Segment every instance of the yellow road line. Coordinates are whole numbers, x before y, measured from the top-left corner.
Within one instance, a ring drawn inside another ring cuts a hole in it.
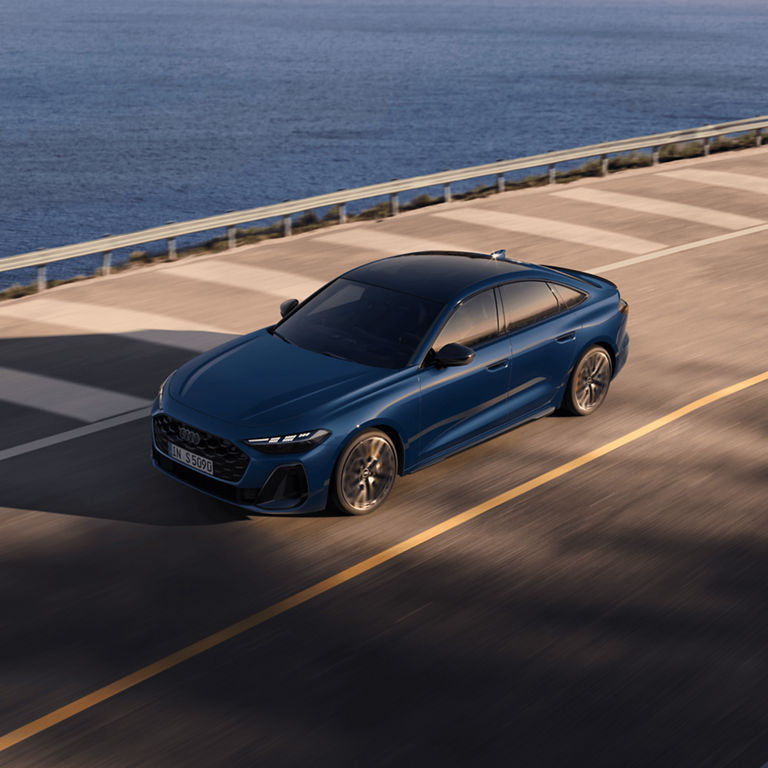
[[[441,535],[505,503],[523,495],[645,436],[701,408],[760,383],[768,381],[768,370],[694,401],[586,454],[555,468],[448,519],[280,601],[248,617],[163,658],[0,737],[0,752],[5,750],[67,719],[123,692],[208,650],[268,621],[373,569],[424,543]]]

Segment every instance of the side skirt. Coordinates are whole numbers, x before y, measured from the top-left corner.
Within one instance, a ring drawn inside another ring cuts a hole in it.
[[[445,451],[430,457],[426,460],[418,462],[402,473],[404,475],[410,474],[437,463],[449,457],[514,429],[525,424],[553,413],[557,409],[553,404],[532,413],[517,420],[496,428],[466,441]]]

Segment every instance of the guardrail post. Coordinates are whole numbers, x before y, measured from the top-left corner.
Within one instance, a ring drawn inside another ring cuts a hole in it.
[[[237,228],[235,225],[227,227],[227,240],[228,248],[232,249],[236,247],[236,242]]]
[[[46,265],[37,265],[37,288],[38,292],[44,291],[47,287],[46,270]]]
[[[346,203],[341,203],[336,207],[338,208],[339,224],[343,224],[347,223],[347,216]],[[342,192],[346,191],[346,188],[340,188],[336,191]]]
[[[710,153],[710,141],[711,141],[710,137],[705,137],[704,142],[703,152],[704,156],[708,156]]]
[[[627,151],[626,140],[574,148],[567,151],[550,152],[513,161],[497,161],[492,172],[487,165],[453,171],[446,169],[439,173],[402,180],[392,179],[388,182],[344,191],[342,197],[349,203],[364,199],[384,201],[388,198],[391,215],[399,213],[398,196],[392,190],[402,191],[443,186],[443,200],[456,199],[451,195],[452,177],[471,179],[489,179],[495,175],[498,190],[506,189],[505,174],[525,168],[548,169],[546,180],[551,184],[560,180],[554,164],[589,158],[597,174],[598,167],[604,176],[610,169],[608,157]],[[768,144],[764,139],[768,131],[768,115],[744,120],[727,122],[681,131],[664,132],[636,138],[632,143],[644,152],[652,151],[652,165],[657,166],[661,161],[661,150],[678,142],[702,141],[708,133],[709,138],[703,146],[705,154],[720,148],[717,142],[723,137],[740,133],[742,141],[759,147]],[[146,230],[125,234],[120,240],[120,248],[148,243],[167,243],[167,258],[176,259],[176,239],[189,237],[193,233],[216,230],[220,239],[223,230],[227,230],[227,237],[231,238],[232,231],[228,229],[235,212],[228,212],[228,216],[215,216],[182,223],[166,222],[166,227],[152,228],[154,240],[145,239]],[[48,287],[43,264],[87,255],[104,257],[106,251],[100,250],[97,241],[47,249],[45,258],[34,251],[0,259],[0,273],[22,268],[41,268],[38,273],[40,288]],[[291,218],[274,214],[274,205],[270,205],[237,212],[238,220],[244,222],[271,221],[270,232],[280,232],[280,218],[284,219],[285,235],[290,232]],[[301,200],[302,211],[319,210],[333,203],[333,194],[327,194]],[[376,209],[385,217],[388,205],[379,201]],[[346,222],[344,205],[338,207],[340,223]],[[296,201],[285,201],[282,211],[296,206]],[[493,191],[493,186],[488,186],[485,191]],[[540,180],[545,181],[544,174],[539,175]],[[672,159],[665,154],[664,161]]]
[[[102,275],[109,275],[111,271],[111,262],[112,252],[108,251],[102,254]]]
[[[286,237],[290,236],[292,232],[292,219],[291,215],[284,216],[282,221],[283,227],[283,236]]]

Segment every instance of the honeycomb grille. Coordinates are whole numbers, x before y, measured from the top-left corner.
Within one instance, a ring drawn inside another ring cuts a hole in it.
[[[170,453],[167,444],[171,442],[196,454],[212,460],[214,477],[231,482],[237,482],[242,478],[249,461],[248,456],[230,441],[179,421],[165,414],[160,414],[154,417],[153,424],[155,442],[159,450],[166,454]],[[187,431],[198,434],[201,439],[196,443],[181,436]]]

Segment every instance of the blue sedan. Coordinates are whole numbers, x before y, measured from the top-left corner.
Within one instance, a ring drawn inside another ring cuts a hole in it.
[[[165,380],[152,407],[153,461],[157,468],[189,486],[254,512],[306,512],[332,508],[351,514],[366,514],[383,504],[399,475],[410,473],[521,424],[561,409],[576,415],[589,415],[604,401],[610,382],[626,362],[628,306],[610,280],[569,269],[543,266],[507,259],[503,250],[490,254],[440,251],[406,254],[375,261],[342,274],[304,301],[288,300],[281,307],[282,319],[277,324],[240,337],[187,362]]]

